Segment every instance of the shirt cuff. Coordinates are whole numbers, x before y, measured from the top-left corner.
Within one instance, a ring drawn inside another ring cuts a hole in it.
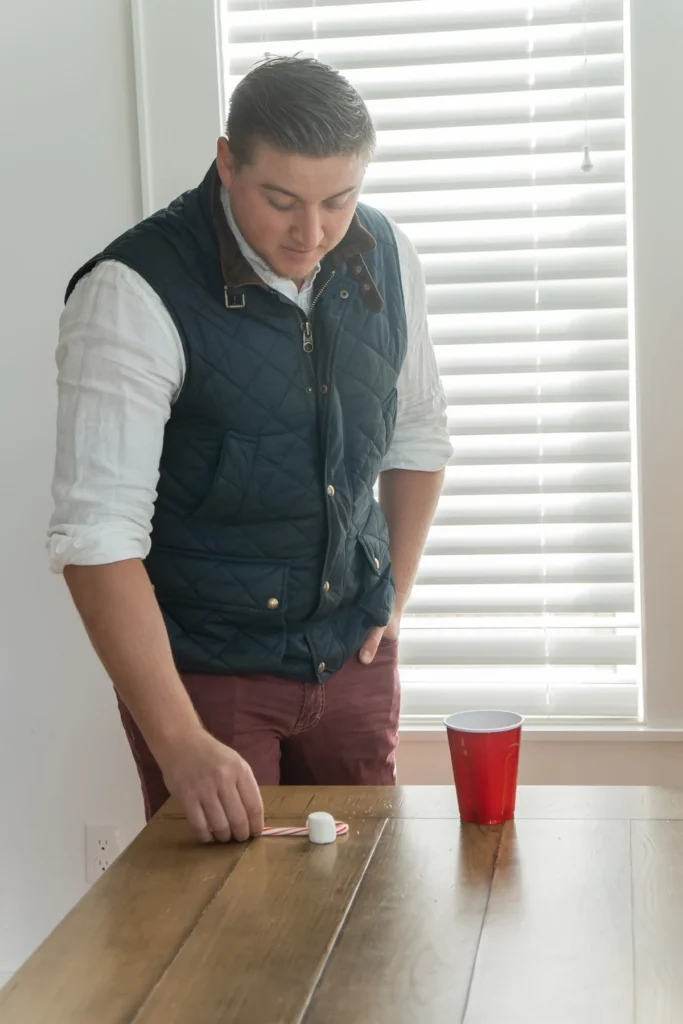
[[[149,553],[151,545],[149,533],[134,523],[106,523],[93,526],[83,526],[63,525],[52,527],[49,533],[47,545],[50,569],[54,574],[61,574],[67,565],[102,565],[132,559],[145,559]]]
[[[414,435],[409,441],[398,442],[394,440],[381,465],[381,472],[397,469],[427,472],[439,472],[449,463],[454,451],[447,433],[436,437],[431,433],[423,438]]]

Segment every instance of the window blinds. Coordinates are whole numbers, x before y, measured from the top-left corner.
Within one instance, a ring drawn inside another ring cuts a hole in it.
[[[380,208],[405,229],[421,255],[427,279],[431,330],[449,406],[449,422],[455,453],[401,633],[403,710],[406,720],[420,723],[462,708],[503,706],[537,718],[638,717],[639,701],[633,538],[625,186],[623,0],[408,0],[355,3],[288,0],[226,0],[223,22],[228,95],[241,76],[264,55],[313,55],[341,70],[367,101],[378,133],[378,153],[367,174],[363,200]]]

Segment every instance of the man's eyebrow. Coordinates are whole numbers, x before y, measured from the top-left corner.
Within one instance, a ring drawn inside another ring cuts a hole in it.
[[[298,195],[282,187],[273,184],[265,183],[260,186],[265,190],[277,192],[300,202],[304,201]],[[332,196],[328,197],[323,201],[327,202],[340,198],[351,193],[357,188],[353,185]]]

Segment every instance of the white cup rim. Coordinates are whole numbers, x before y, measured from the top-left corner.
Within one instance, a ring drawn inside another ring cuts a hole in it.
[[[444,723],[447,729],[459,732],[485,734],[505,732],[520,728],[524,722],[523,716],[511,711],[492,709],[475,709],[467,711],[458,712],[446,717]]]

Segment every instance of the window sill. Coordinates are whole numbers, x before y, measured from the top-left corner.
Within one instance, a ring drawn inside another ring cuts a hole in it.
[[[652,727],[641,724],[618,724],[590,723],[564,724],[530,723],[524,727],[524,741],[541,742],[558,741],[573,742],[683,742],[683,728],[662,728]],[[436,722],[432,724],[418,724],[407,722],[400,725],[400,743],[421,742],[441,742],[445,739],[443,725]]]

